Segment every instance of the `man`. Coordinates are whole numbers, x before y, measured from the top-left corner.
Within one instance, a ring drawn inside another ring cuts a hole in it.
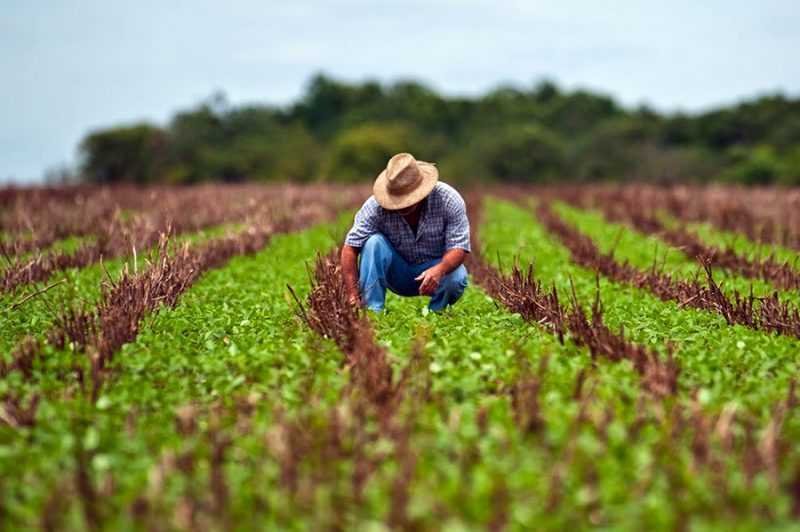
[[[386,288],[402,296],[430,295],[429,309],[437,312],[454,303],[460,298],[467,285],[467,271],[462,263],[470,249],[469,227],[464,200],[454,188],[438,180],[438,171],[434,164],[416,160],[411,154],[401,153],[392,157],[374,183],[373,194],[363,205],[356,215],[341,252],[342,271],[351,304],[364,304],[368,309],[379,312],[384,309]]]

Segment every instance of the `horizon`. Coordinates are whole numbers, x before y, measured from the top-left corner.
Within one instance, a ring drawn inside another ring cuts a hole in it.
[[[500,85],[529,88],[542,81],[553,81],[562,91],[585,90],[608,95],[627,110],[645,105],[661,113],[698,113],[778,93],[793,99],[800,93],[800,66],[785,59],[800,42],[796,30],[800,11],[789,1],[775,1],[756,6],[745,2],[717,2],[699,7],[688,2],[649,6],[627,0],[609,14],[600,5],[577,6],[578,2],[526,4],[511,2],[502,4],[441,2],[434,6],[418,1],[383,5],[381,12],[365,9],[363,1],[347,1],[338,6],[303,4],[268,6],[249,0],[224,8],[212,5],[194,6],[190,14],[152,2],[110,7],[95,1],[77,7],[62,1],[39,7],[12,0],[0,8],[0,46],[8,53],[0,57],[0,69],[18,74],[0,88],[0,137],[5,163],[0,169],[0,183],[42,183],[45,170],[76,162],[77,143],[91,130],[141,121],[162,125],[177,111],[192,107],[221,90],[231,105],[289,105],[299,99],[315,72],[352,84],[374,79],[384,84],[405,80],[417,81],[445,96],[477,97]],[[407,23],[421,38],[407,39],[385,30],[395,19]],[[334,15],[341,24],[338,32],[329,22]]]

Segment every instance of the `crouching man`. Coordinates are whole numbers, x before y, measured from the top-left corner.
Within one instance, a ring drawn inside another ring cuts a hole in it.
[[[342,271],[351,304],[365,305],[370,310],[381,312],[385,307],[386,288],[401,296],[430,296],[429,310],[440,311],[460,298],[467,285],[467,272],[463,262],[470,249],[469,226],[464,200],[454,188],[438,180],[438,170],[433,164],[416,160],[411,154],[401,153],[392,157],[374,183],[373,194],[363,205],[356,215],[341,252]]]

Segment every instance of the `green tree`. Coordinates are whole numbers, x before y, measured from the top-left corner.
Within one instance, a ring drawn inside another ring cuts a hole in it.
[[[759,146],[752,149],[739,147],[732,150],[731,155],[733,162],[722,174],[723,180],[750,185],[764,185],[776,183],[782,177],[784,170],[782,163],[772,147],[768,146]]]
[[[780,184],[796,186],[800,185],[800,143],[798,145],[789,150],[784,156],[782,168],[783,172],[779,180]]]
[[[176,114],[163,129],[143,123],[92,132],[80,143],[83,179],[96,182],[114,181],[192,183],[209,180],[306,180],[320,177],[333,180],[370,180],[394,152],[411,151],[421,158],[440,162],[447,179],[458,181],[489,179],[534,181],[556,179],[628,179],[665,181],[722,179],[746,183],[796,183],[800,172],[797,147],[800,143],[800,100],[776,94],[698,114],[662,115],[650,108],[624,109],[608,96],[583,90],[565,92],[548,80],[530,87],[503,85],[479,97],[446,97],[417,81],[347,83],[318,73],[296,105],[282,107],[266,105],[231,106],[221,92]]]
[[[167,140],[164,130],[149,124],[139,124],[135,125],[113,128],[89,134],[80,144],[81,159],[81,172],[87,181],[94,183],[129,182],[138,183],[147,183],[157,181],[165,163]]]
[[[551,180],[561,176],[564,167],[565,153],[563,143],[556,134],[539,125],[530,124],[510,126],[500,130],[487,132],[476,146],[476,151],[489,177],[507,181],[520,181],[537,182]]]
[[[284,126],[272,133],[240,135],[231,145],[229,150],[233,155],[237,170],[248,179],[263,181],[308,181],[317,176],[321,151],[318,143],[302,124],[297,123]]]
[[[208,180],[217,180],[234,181],[239,179],[240,175],[230,164],[224,152],[229,141],[229,133],[232,129],[227,128],[219,105],[214,105],[209,100],[197,107],[177,114],[170,123],[170,151],[169,156],[171,180],[179,182],[198,182]],[[218,101],[218,97],[213,101]]]
[[[637,155],[640,151],[640,147],[652,141],[653,135],[646,121],[627,116],[606,120],[595,128],[591,133],[578,137],[573,146],[573,154],[571,168],[571,175],[581,180],[598,180],[621,179],[629,169],[636,167]]]
[[[400,123],[381,124],[369,123],[346,130],[336,137],[329,148],[322,167],[322,176],[325,180],[342,181],[356,181],[373,179],[385,166],[389,158],[396,153],[410,151],[424,161],[424,153],[414,149],[419,146],[415,141],[414,131],[408,125]]]

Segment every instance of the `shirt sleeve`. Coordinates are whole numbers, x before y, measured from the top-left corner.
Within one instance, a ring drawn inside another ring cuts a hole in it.
[[[345,241],[346,245],[356,248],[361,248],[369,237],[378,232],[378,227],[379,207],[374,197],[370,197],[362,206],[356,214],[353,225],[347,234]]]
[[[471,251],[470,240],[470,226],[466,211],[466,206],[464,200],[457,192],[453,191],[452,196],[448,197],[445,202],[446,223],[445,230],[445,249],[447,250],[459,248],[469,252]]]

